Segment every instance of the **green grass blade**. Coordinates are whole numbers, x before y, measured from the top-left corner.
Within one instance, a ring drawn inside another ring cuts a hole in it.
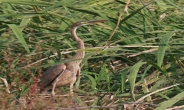
[[[169,0],[164,0],[169,3],[175,7],[179,9],[184,12],[184,9],[175,4]]]
[[[172,31],[173,32],[169,32],[165,34],[161,40],[160,45],[158,49],[157,56],[157,63],[160,68],[161,66],[162,65],[166,50],[167,50],[168,43],[170,38],[173,36],[174,32]]]
[[[21,33],[22,31],[25,27],[30,21],[31,20],[31,16],[29,15],[25,15],[22,20],[20,24],[20,29],[19,27],[20,31]]]
[[[122,20],[121,20],[120,24],[124,22],[132,17],[136,14],[140,12],[138,11],[140,11],[146,7],[151,4],[151,2],[138,9],[129,15],[127,16]]]
[[[98,77],[96,81],[98,84],[100,81],[101,80],[104,78],[104,74],[108,71],[105,66],[104,64],[101,68],[100,73],[99,71]]]
[[[126,68],[122,71],[121,76],[121,92],[123,92],[125,88],[126,78],[127,80],[127,75],[129,68]]]
[[[131,67],[129,71],[130,71],[130,73],[128,77],[128,80],[130,84],[131,92],[132,98],[135,99],[133,93],[134,91],[135,83],[137,75],[138,72],[140,67],[144,64],[146,63],[141,61],[135,64],[135,65]]]
[[[158,106],[155,110],[164,110],[169,107],[170,107],[174,104],[180,100],[184,98],[184,92],[182,92],[178,94],[174,97],[168,100],[161,103],[159,108]]]
[[[87,77],[88,77],[92,84],[91,86],[94,91],[96,88],[96,83],[95,79],[91,76],[86,74],[83,75]]]
[[[1,0],[0,2],[5,3],[20,4],[18,5],[22,4],[20,5],[26,5],[39,6],[48,6],[52,5],[52,4],[48,2],[38,1],[27,1],[13,0]]]
[[[14,24],[8,24],[8,25],[12,30],[18,39],[20,43],[21,43],[28,53],[30,53],[30,51],[26,42],[23,36],[22,35],[22,34],[19,28]]]

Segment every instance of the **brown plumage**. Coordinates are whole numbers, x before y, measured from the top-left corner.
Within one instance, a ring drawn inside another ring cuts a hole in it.
[[[70,86],[70,95],[73,96],[73,85],[75,82],[77,78],[80,74],[80,64],[85,55],[85,51],[84,50],[85,48],[83,40],[79,38],[76,34],[76,32],[77,28],[81,26],[86,25],[96,24],[100,22],[105,22],[108,20],[97,20],[97,21],[79,22],[74,23],[71,27],[71,34],[74,39],[77,43],[77,48],[79,49],[76,53],[71,59],[71,60],[75,60],[64,64],[62,64],[56,65],[51,67],[44,73],[40,79],[40,90],[42,91],[47,88],[52,88],[52,90],[51,94],[54,99],[55,94],[54,89],[55,91],[55,87],[59,86],[63,86],[69,84]]]

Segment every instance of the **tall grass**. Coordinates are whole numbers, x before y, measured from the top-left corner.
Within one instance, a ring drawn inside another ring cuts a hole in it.
[[[72,38],[69,30],[71,25],[75,22],[79,21],[98,20],[103,19],[108,20],[108,23],[102,23],[98,25],[81,27],[77,31],[78,36],[85,41],[86,50],[86,55],[82,63],[82,74],[75,84],[75,90],[76,98],[80,106],[75,105],[75,107],[80,107],[96,109],[119,108],[117,109],[140,108],[164,110],[162,109],[183,108],[183,79],[184,67],[183,46],[184,40],[183,35],[184,19],[183,0],[160,0],[150,1],[146,0],[132,1],[128,4],[127,0],[90,0],[66,0],[68,1],[50,0],[45,1],[39,0],[1,0],[0,3],[0,36],[0,53],[1,57],[0,64],[0,77],[7,79],[8,87],[2,79],[0,96],[2,100],[0,101],[1,109],[28,108],[57,108],[64,109],[73,107],[74,105],[67,103],[69,99],[59,96],[59,102],[53,106],[51,102],[47,101],[43,96],[39,96],[38,89],[39,79],[41,75],[49,66],[61,63],[66,63],[62,60],[65,58],[70,58],[76,50],[76,43]],[[57,95],[67,93],[69,89],[68,87],[58,88]],[[11,91],[7,94],[7,87]],[[127,5],[128,9],[124,11]]]

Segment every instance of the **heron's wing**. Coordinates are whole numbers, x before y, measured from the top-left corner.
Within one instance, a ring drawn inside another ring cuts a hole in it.
[[[60,86],[61,86],[69,84],[73,81],[75,80],[76,82],[76,78],[80,75],[80,69],[79,69],[75,72],[77,73],[73,72],[67,68],[66,69],[61,76],[56,79],[54,83],[58,83],[55,85]]]
[[[66,68],[66,65],[64,64],[61,64],[53,66],[46,70],[46,72],[44,72],[44,73],[40,79],[41,79],[40,83],[40,87],[41,89],[45,88],[45,87],[50,85],[50,83],[51,85],[53,81],[54,82],[57,77],[63,74]]]

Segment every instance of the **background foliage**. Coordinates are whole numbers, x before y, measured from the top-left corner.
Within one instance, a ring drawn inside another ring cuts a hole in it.
[[[37,86],[41,75],[49,66],[62,63],[64,58],[70,58],[74,53],[76,49],[76,43],[72,38],[70,32],[70,27],[73,23],[78,21],[99,20],[104,19],[109,21],[106,23],[102,23],[98,25],[81,27],[77,31],[78,36],[84,40],[86,48],[86,55],[82,63],[82,74],[75,84],[75,92],[79,103],[86,107],[92,106],[101,107],[118,107],[119,109],[129,107],[135,108],[156,109],[162,109],[183,108],[183,82],[184,66],[183,47],[184,39],[183,34],[184,22],[184,9],[183,7],[184,1],[180,0],[139,0],[137,1],[131,0],[128,5],[128,0],[39,0],[0,0],[0,56],[0,76],[2,80],[0,96],[3,99],[0,101],[1,109],[25,108],[26,107],[43,108],[50,103],[47,102],[43,103],[44,98],[40,99],[37,92]],[[69,87],[59,88],[58,94],[68,93]],[[58,103],[57,107],[64,108],[64,104]],[[5,81],[9,84],[7,88]],[[70,104],[66,107],[73,107]],[[7,93],[9,89],[10,93]]]

